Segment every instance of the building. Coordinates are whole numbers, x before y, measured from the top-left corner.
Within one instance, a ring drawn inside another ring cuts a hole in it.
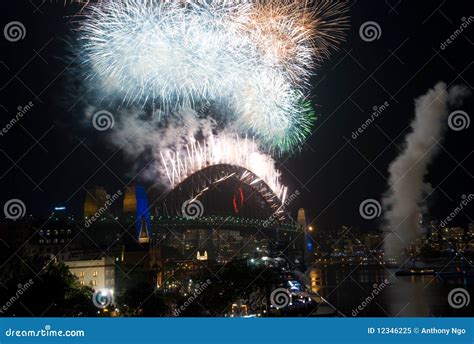
[[[98,213],[101,208],[104,208],[107,198],[107,194],[106,190],[102,187],[95,186],[86,190],[86,198],[84,204],[84,216],[86,219]]]
[[[69,223],[61,221],[56,221],[49,224],[46,227],[36,231],[35,239],[30,243],[34,248],[33,254],[47,258],[54,258],[60,261],[68,260],[70,257],[71,241],[75,234],[72,227]]]
[[[88,260],[66,261],[65,263],[68,267],[71,273],[75,275],[79,280],[80,284],[83,286],[89,286],[95,290],[115,290],[115,263],[113,258],[107,257],[103,257],[98,260]]]
[[[136,185],[138,186],[130,186],[126,188],[123,203],[123,214],[135,222],[136,232],[136,236],[140,244],[146,244],[150,243],[151,221],[148,198],[144,187]]]
[[[303,237],[303,242],[304,262],[307,264],[312,264],[313,260],[313,248],[312,239],[308,231],[309,229],[306,218],[305,211],[302,207],[298,210],[297,219],[297,223],[301,228],[304,234]]]
[[[189,259],[187,260],[169,260],[163,264],[163,270],[157,286],[165,292],[178,292],[184,294],[191,292],[195,284],[192,278],[202,272],[208,271],[207,265],[207,261],[205,261],[194,259]]]

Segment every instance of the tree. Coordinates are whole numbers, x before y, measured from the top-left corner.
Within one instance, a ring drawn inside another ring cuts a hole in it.
[[[23,253],[12,254],[6,261],[7,252],[3,251],[1,262],[6,262],[0,271],[0,280],[3,284],[0,288],[0,316],[48,316],[52,317],[65,316],[93,316],[97,314],[97,309],[92,302],[92,288],[80,286],[76,277],[72,275],[64,264],[38,257],[29,257]]]

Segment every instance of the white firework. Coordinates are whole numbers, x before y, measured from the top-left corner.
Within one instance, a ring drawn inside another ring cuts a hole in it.
[[[239,122],[235,127],[244,135],[252,134],[272,149],[286,151],[301,143],[308,134],[312,123],[307,117],[307,109],[300,106],[317,62],[328,56],[330,50],[342,39],[347,23],[344,3],[321,0],[298,2],[286,0],[218,1],[106,0],[93,3],[85,2],[84,20],[80,22],[82,48],[88,71],[88,79],[98,81],[102,90],[128,104],[144,105],[151,102],[161,108],[167,114],[175,112],[179,107],[206,102],[219,102],[234,110],[230,115],[224,112],[221,116],[236,118]]]
[[[248,79],[248,84],[236,91],[236,98],[234,111],[237,113],[236,128],[239,132],[251,135],[257,138],[268,150],[281,152],[289,150],[303,142],[306,136],[310,132],[314,119],[314,114],[311,107],[306,106],[304,97],[301,91],[293,89],[291,85],[281,77],[280,73],[275,73],[271,70],[265,70],[255,75],[252,79]]]
[[[254,182],[261,180],[265,182],[279,199],[283,203],[286,197],[287,189],[280,181],[280,177],[281,173],[275,168],[275,161],[268,155],[261,152],[255,142],[246,138],[240,138],[234,135],[219,134],[218,136],[212,135],[202,142],[194,141],[189,144],[184,146],[181,150],[175,151],[168,149],[161,153],[161,157],[164,171],[168,179],[171,190],[191,175],[207,167],[222,164],[227,164],[244,168],[250,171],[258,177]],[[245,172],[240,178],[244,178],[249,175]]]
[[[249,45],[246,36],[240,33],[245,22],[249,6],[244,4],[223,6],[205,2],[197,4],[190,3],[186,6],[177,2],[127,0],[118,2],[108,1],[88,7],[87,18],[80,28],[88,62],[92,65],[91,79],[97,75],[105,88],[122,96],[126,103],[145,102],[150,99],[158,99],[164,107],[168,109],[198,100],[224,98],[244,70],[250,61],[244,62],[248,57],[245,47]]]

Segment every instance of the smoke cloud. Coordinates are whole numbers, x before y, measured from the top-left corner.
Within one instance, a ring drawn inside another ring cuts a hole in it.
[[[168,187],[162,164],[160,153],[168,150],[181,151],[195,140],[209,137],[216,128],[216,122],[211,117],[199,118],[195,110],[188,108],[182,108],[173,116],[164,117],[160,110],[152,114],[140,109],[122,110],[114,114],[115,120],[114,129],[110,130],[107,142],[116,149],[120,149],[125,153],[125,158],[133,164],[130,172],[133,176],[138,175],[141,180]],[[98,109],[93,108],[86,112],[92,112]]]
[[[204,165],[222,162],[233,163],[248,169],[267,182],[272,189],[278,193],[282,187],[279,182],[280,173],[275,166],[275,160],[260,149],[257,143],[250,139],[240,138],[230,129],[219,127],[215,120],[207,114],[209,108],[205,106],[198,112],[189,107],[180,108],[174,116],[165,116],[159,111],[152,114],[143,110],[136,109],[130,110],[122,110],[117,113],[113,114],[115,123],[112,130],[108,131],[107,142],[115,149],[121,149],[128,161],[132,163],[131,177],[137,176],[141,180],[169,189],[175,187],[169,179],[176,175],[181,176],[187,171],[193,170],[193,164]],[[196,161],[190,156],[191,146],[198,147],[202,152],[207,151],[202,155],[213,161]],[[97,109],[91,106],[86,110],[86,118],[92,118]]]
[[[447,121],[449,105],[458,106],[469,93],[467,89],[461,86],[454,86],[448,90],[445,83],[438,83],[435,87],[422,96],[415,100],[415,117],[411,124],[412,131],[405,137],[404,149],[401,153],[389,166],[389,189],[383,201],[386,210],[385,216],[388,226],[385,230],[385,236],[384,247],[386,256],[395,256],[399,254],[402,248],[408,246],[420,234],[419,227],[419,215],[424,209],[424,199],[431,189],[431,185],[423,180],[428,171],[429,165],[440,149],[438,143],[443,138]]]

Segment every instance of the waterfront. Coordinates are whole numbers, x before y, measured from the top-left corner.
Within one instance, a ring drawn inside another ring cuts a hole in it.
[[[443,281],[433,276],[416,276],[398,277],[394,275],[396,270],[373,266],[339,266],[316,267],[310,270],[308,274],[311,284],[312,292],[317,293],[324,298],[338,310],[343,316],[352,317],[356,311],[355,316],[369,317],[402,316],[416,316],[420,317],[431,316],[455,317],[470,316],[474,313],[473,301],[468,306],[458,309],[452,308],[448,303],[448,293],[455,288],[465,288],[470,295],[474,295],[474,288],[473,279],[461,278]],[[376,289],[380,290],[363,308],[361,305]],[[381,290],[381,285],[387,278],[390,283]],[[357,310],[358,306],[361,306],[362,310]]]

